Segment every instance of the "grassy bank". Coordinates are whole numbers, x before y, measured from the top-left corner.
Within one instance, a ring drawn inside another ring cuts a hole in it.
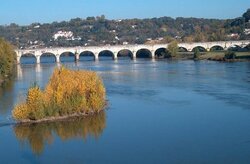
[[[199,59],[203,60],[212,59],[220,59],[224,58],[225,54],[225,52],[207,52],[205,53],[201,55],[200,55]],[[235,52],[236,58],[234,59],[239,60],[250,60],[250,52]]]
[[[89,71],[74,71],[63,67],[55,70],[49,82],[44,91],[40,90],[39,86],[34,86],[30,88],[27,94],[26,102],[20,104],[15,107],[12,113],[14,119],[20,122],[40,122],[53,120],[60,119],[64,119],[69,117],[73,117],[81,115],[88,115],[92,114],[97,113],[104,109],[106,102],[105,98],[106,94],[104,86],[102,80],[95,72]]]

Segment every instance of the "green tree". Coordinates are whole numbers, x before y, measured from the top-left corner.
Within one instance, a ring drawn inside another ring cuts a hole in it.
[[[195,59],[195,60],[199,58],[200,54],[199,48],[195,48],[194,55],[193,54],[193,59]]]
[[[57,22],[41,24],[39,23],[34,23],[30,25],[21,26],[16,24],[11,24],[6,26],[0,25],[0,36],[4,38],[16,46],[24,48],[28,48],[34,46],[34,42],[36,42],[35,46],[41,47],[60,46],[81,46],[87,43],[87,45],[91,46],[107,44],[113,45],[114,44],[121,44],[124,42],[129,42],[129,44],[144,44],[150,38],[161,42],[162,43],[171,43],[176,37],[178,42],[222,41],[225,40],[249,40],[250,36],[244,33],[244,28],[250,28],[250,23],[245,23],[245,21],[249,21],[250,17],[250,9],[240,17],[233,19],[222,20],[216,19],[190,18],[177,18],[175,19],[166,17],[147,19],[135,19],[113,20],[109,20],[103,15],[96,17],[89,17],[85,19],[79,18],[72,19],[68,21]],[[60,30],[65,31],[71,31],[74,33],[74,37],[81,38],[81,40],[74,41],[66,40],[60,42],[53,40],[52,36]],[[236,33],[240,35],[236,37],[229,37],[231,33]],[[119,40],[114,39],[118,36]]]
[[[224,58],[227,59],[235,59],[236,57],[236,56],[235,52],[231,51],[227,51],[226,53],[225,51],[225,55]]]
[[[250,9],[249,9],[243,14],[243,18],[244,17],[246,22],[248,22],[250,19]]]
[[[173,41],[170,43],[169,43],[167,48],[170,53],[171,57],[176,57],[177,56],[178,48],[178,43],[175,39],[175,41]]]
[[[9,77],[12,73],[14,69],[15,59],[16,59],[15,56],[16,55],[14,51],[12,46],[7,42],[4,39],[0,38],[0,85],[2,80],[3,81],[6,77]]]

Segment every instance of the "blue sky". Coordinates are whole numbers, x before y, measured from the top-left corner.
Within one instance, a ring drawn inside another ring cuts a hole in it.
[[[228,18],[234,18],[242,15],[250,6],[250,0],[175,0],[1,0],[0,7],[0,24],[3,25],[13,23],[22,24],[29,24],[35,22],[47,23],[55,21],[69,20],[76,17],[85,18],[89,16],[96,16],[104,14],[109,19],[139,18],[147,18],[167,16],[176,17],[183,16],[181,17],[217,18],[221,19]]]

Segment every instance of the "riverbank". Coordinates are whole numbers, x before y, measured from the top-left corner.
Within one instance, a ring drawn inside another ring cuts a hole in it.
[[[88,117],[97,115],[105,110],[106,107],[102,108],[104,109],[98,111],[98,112],[82,113],[78,113],[70,115],[64,116],[50,117],[38,120],[29,120],[29,119],[18,121],[17,124],[30,124],[43,123],[47,123],[54,122],[63,121],[71,119],[75,119],[80,118]]]
[[[178,55],[171,59],[178,60],[207,60],[216,61],[233,62],[239,62],[250,61],[250,52],[235,52],[235,58],[233,59],[226,59],[225,56],[225,52],[200,52],[198,58],[194,59],[194,52],[178,52]]]
[[[235,62],[246,61],[250,61],[250,52],[235,52],[235,58],[229,59],[225,58],[225,52],[208,52],[206,53],[205,53],[201,55],[200,55],[199,59],[202,60],[220,61],[227,62]]]

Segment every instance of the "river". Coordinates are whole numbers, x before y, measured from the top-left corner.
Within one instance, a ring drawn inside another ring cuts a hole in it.
[[[157,61],[140,59],[134,61],[127,59],[115,61],[111,60],[103,60],[96,62],[87,60],[74,63],[70,57],[66,57],[62,64],[49,63],[35,64],[28,64],[33,61],[28,58],[23,60],[23,64],[17,66],[17,77],[0,91],[0,155],[1,163],[122,163],[213,163],[237,163],[246,164],[250,163],[250,62],[223,63],[206,61],[173,60],[161,60]],[[98,115],[90,117],[51,123],[28,125],[17,125],[11,118],[11,111],[18,102],[24,101],[29,87],[36,81],[41,88],[45,87],[54,68],[63,65],[73,69],[84,69],[96,71],[102,76],[107,90],[108,109]]]

